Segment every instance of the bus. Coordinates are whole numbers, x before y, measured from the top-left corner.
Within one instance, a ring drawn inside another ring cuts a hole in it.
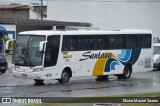
[[[1,26],[0,27],[0,55],[4,55],[5,53],[4,44],[4,40],[2,39],[6,36],[7,32],[5,28]]]
[[[3,55],[4,55],[5,51],[4,53],[4,47],[3,36],[2,38],[3,35],[0,31],[0,54]]]
[[[153,68],[158,68],[156,69],[160,70],[160,43],[155,43],[153,40]]]
[[[36,83],[43,83],[44,80],[49,79],[54,79],[59,81],[59,83],[67,83],[71,77],[90,76],[96,76],[99,78],[107,77],[110,75],[114,75],[120,78],[126,79],[130,78],[131,74],[134,72],[143,72],[152,71],[153,67],[153,60],[152,62],[153,57],[152,36],[152,31],[148,30],[117,30],[113,31],[101,30],[95,30],[67,31],[30,31],[20,32],[18,35],[14,46],[12,62],[13,66],[12,67],[12,72],[14,77],[25,78],[29,78],[34,79]],[[6,48],[8,47],[9,41],[6,44]]]

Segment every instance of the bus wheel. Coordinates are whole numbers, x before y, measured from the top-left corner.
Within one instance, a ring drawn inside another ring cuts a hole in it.
[[[123,79],[123,74],[119,74],[121,75],[115,75],[119,78],[117,79]]]
[[[124,69],[123,74],[119,75],[117,75],[118,79],[126,79],[130,78],[132,72],[132,68],[128,65],[126,65]]]
[[[1,73],[5,73],[7,71],[5,70],[1,70]]]
[[[62,79],[58,79],[58,80],[60,84],[67,83],[68,82],[70,78],[70,74],[68,70],[65,69],[62,73],[61,78]]]
[[[159,62],[158,67],[157,69],[160,70],[160,64]]]
[[[124,79],[126,79],[130,78],[132,72],[132,68],[128,65],[126,65],[124,69],[123,76]]]
[[[108,75],[103,75],[105,76],[97,76],[96,81],[104,81],[108,80]]]
[[[45,80],[35,79],[33,80],[38,84],[43,84],[43,81]]]

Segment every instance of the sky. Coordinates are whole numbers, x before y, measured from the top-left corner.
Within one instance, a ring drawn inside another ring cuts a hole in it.
[[[0,4],[7,4],[16,3],[25,4],[29,5],[33,3],[37,3],[40,4],[41,3],[40,0],[0,0]],[[47,0],[43,0],[43,4],[46,5],[47,4]]]
[[[28,4],[29,5],[35,3],[41,4],[41,1],[40,3],[41,0],[0,0],[0,4],[6,4],[15,3]],[[54,1],[58,1],[56,2],[61,1],[70,1],[81,2],[88,1],[92,2],[96,1],[101,2],[105,2],[108,1],[106,2],[111,1],[123,1],[121,2],[128,1],[141,1],[146,2],[147,1],[152,2],[150,1],[155,2],[160,2],[160,0],[52,0]],[[43,4],[46,5],[47,5],[47,1],[49,0],[43,0]]]

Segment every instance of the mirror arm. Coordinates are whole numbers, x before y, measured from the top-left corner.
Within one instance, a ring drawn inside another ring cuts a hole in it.
[[[41,43],[40,41],[39,47],[39,51],[44,52],[43,47],[45,46],[43,45],[47,43],[47,41],[42,41]]]

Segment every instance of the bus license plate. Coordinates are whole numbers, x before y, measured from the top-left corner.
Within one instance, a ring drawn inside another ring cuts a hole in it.
[[[27,77],[27,74],[22,74],[22,77]]]

